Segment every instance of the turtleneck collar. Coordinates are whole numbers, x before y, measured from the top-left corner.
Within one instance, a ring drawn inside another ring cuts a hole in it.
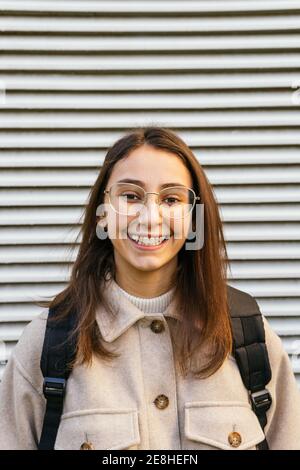
[[[159,296],[150,298],[146,298],[134,296],[130,294],[122,288],[116,283],[116,286],[122,294],[126,296],[129,300],[132,303],[138,308],[145,313],[155,313],[159,312],[163,313],[169,305],[173,297],[175,289],[174,287],[165,293]]]

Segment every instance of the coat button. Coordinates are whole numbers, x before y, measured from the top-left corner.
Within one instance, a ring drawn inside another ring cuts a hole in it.
[[[165,329],[164,323],[160,320],[153,320],[150,326],[151,330],[155,333],[160,333],[164,331]]]
[[[168,406],[169,402],[169,401],[168,397],[162,394],[158,396],[157,396],[155,400],[154,401],[156,407],[160,409],[164,409]]]
[[[242,439],[241,435],[237,432],[231,432],[228,436],[228,440],[230,445],[233,447],[239,447],[242,441]]]
[[[92,443],[87,441],[86,441],[82,443],[80,447],[80,450],[94,450],[94,447]]]

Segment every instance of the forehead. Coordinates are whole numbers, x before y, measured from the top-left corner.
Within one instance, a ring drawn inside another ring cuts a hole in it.
[[[134,150],[126,157],[115,164],[109,180],[110,184],[114,183],[121,179],[129,178],[139,180],[144,182],[145,188],[149,188],[154,186],[158,188],[159,186],[170,182],[182,184],[192,188],[192,178],[190,173],[181,159],[177,155],[167,151],[147,146],[143,146]]]

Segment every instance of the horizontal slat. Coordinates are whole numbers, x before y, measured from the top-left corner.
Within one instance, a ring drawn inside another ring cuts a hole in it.
[[[64,260],[59,258],[57,253],[56,258],[52,255],[53,260],[49,255],[49,260],[43,264],[28,264],[24,265],[20,264],[14,265],[4,265],[0,267],[0,284],[13,283],[35,283],[64,282],[68,281],[71,269],[71,265],[61,264]],[[20,256],[20,260],[18,263],[24,262]],[[57,262],[57,264],[48,264],[51,263]],[[0,323],[1,321],[1,311],[0,313]],[[34,259],[32,262],[36,262]]]
[[[32,54],[3,54],[0,63],[0,70],[23,71],[27,70],[66,71],[114,71],[118,72],[127,71],[162,71],[171,70],[175,71],[206,70],[253,70],[257,69],[266,70],[274,69],[281,70],[292,68],[298,68],[300,63],[300,53],[293,52],[279,53],[263,53],[257,54],[244,52],[243,54],[220,53],[200,54],[183,54],[178,53],[173,55],[163,54],[156,55],[134,54],[111,55],[99,54],[67,54],[62,55]],[[297,26],[300,30],[300,15],[297,19]],[[0,28],[3,29],[3,18],[0,17]],[[164,19],[162,23],[165,28],[168,24]],[[47,18],[47,25],[51,22]],[[59,21],[55,19],[55,26]],[[93,25],[90,20],[88,25]],[[104,23],[107,27],[107,19]],[[42,23],[40,18],[37,22]]]
[[[222,221],[229,222],[238,222],[240,221],[251,222],[282,221],[300,221],[300,205],[296,204],[291,205],[287,204],[286,206],[278,204],[271,205],[261,204],[262,205],[234,206],[224,205],[220,208]]]
[[[230,285],[239,289],[247,292],[251,295],[257,298],[263,297],[267,298],[286,297],[300,297],[300,279],[288,280],[277,280],[271,279],[269,280],[262,280],[256,281],[248,280],[240,280],[236,281],[230,280]]]
[[[180,91],[219,90],[258,89],[281,88],[290,89],[300,83],[300,73],[296,71],[283,72],[279,71],[270,73],[258,71],[241,73],[237,71],[222,73],[186,73],[182,74],[175,71],[170,81],[170,75],[160,72],[153,74],[130,74],[122,75],[110,74],[97,75],[81,74],[79,69],[73,73],[53,74],[30,72],[29,74],[21,73],[16,74],[0,71],[0,86],[7,90],[26,90],[47,91],[51,90],[70,91],[112,91],[116,92],[127,91],[171,91],[176,90]]]
[[[58,246],[60,245],[47,245],[45,246],[30,246],[24,247],[12,246],[0,247],[0,263],[6,264],[15,263],[40,263],[55,262],[60,263],[68,261],[74,261],[74,257],[77,252],[77,248],[71,257],[70,246],[66,245]]]
[[[287,336],[300,335],[300,324],[297,318],[294,317],[290,318],[286,316],[285,316],[280,319],[278,318],[269,320],[271,326],[278,335],[283,336]],[[299,355],[300,353],[300,339],[298,344],[299,348]]]
[[[57,227],[53,226],[41,226],[37,225],[32,227],[28,226],[19,227],[17,231],[15,227],[1,227],[0,236],[0,245],[23,245],[25,246],[29,244],[37,245],[42,244],[55,244],[74,243],[79,232],[80,226],[66,226],[62,225]],[[80,235],[77,242],[81,242],[81,236]]]
[[[216,187],[214,191],[217,197],[218,202],[222,204],[225,203],[264,203],[268,202],[272,203],[279,202],[300,202],[300,187],[296,185],[285,186],[277,184],[273,186],[261,185],[258,188],[257,185],[235,187],[231,186],[225,187]]]
[[[180,12],[181,14],[198,12],[203,14],[208,13],[216,13],[221,14],[241,12],[242,13],[251,12],[255,13],[266,12],[284,11],[288,12],[299,8],[299,0],[266,0],[262,3],[258,1],[243,0],[235,1],[204,1],[198,2],[188,0],[183,3],[179,0],[165,1],[146,1],[140,2],[136,0],[118,1],[114,0],[108,1],[84,1],[72,0],[72,2],[59,0],[26,1],[20,9],[20,4],[17,0],[0,1],[0,10],[15,12],[19,15],[21,10],[22,12],[39,13],[43,12],[49,15],[53,12],[56,16],[61,13],[83,13],[104,14],[111,13],[116,14],[127,13],[132,14],[137,13],[141,14],[150,13],[155,13],[166,14],[174,12]]]
[[[11,208],[7,209],[0,209],[0,225],[14,225],[19,227],[23,225],[45,225],[54,224],[56,225],[77,224],[82,221],[83,212],[83,208],[70,208],[66,207],[60,208],[48,208],[42,210],[38,208],[26,209],[15,209]]]
[[[26,323],[16,323],[16,324],[0,322],[0,341],[17,341],[21,335],[26,325]]]
[[[5,341],[6,342],[0,340],[0,364],[9,358],[13,349],[15,345],[15,342]]]
[[[91,95],[85,98],[77,94],[66,99],[57,95],[49,94],[45,100],[38,95],[27,98],[22,102],[18,97],[15,104],[18,112],[10,110],[0,111],[0,124],[3,129],[19,129],[34,128],[67,129],[71,128],[82,129],[100,129],[120,127],[134,125],[142,109],[144,109],[142,119],[164,121],[169,127],[196,128],[211,129],[234,127],[269,127],[300,126],[299,111],[292,109],[286,111],[274,110],[257,111],[253,110],[219,111],[180,111],[180,108],[200,109],[205,108],[249,108],[258,106],[259,96],[250,93],[239,101],[229,93],[224,98],[207,94],[203,100],[195,93],[194,100],[192,95],[187,97],[179,96],[143,96],[121,97],[118,115],[111,110],[118,110],[118,95],[112,97]],[[266,92],[260,106],[292,106],[292,93],[287,91],[285,99],[277,94],[278,101],[274,95],[269,99]],[[15,106],[7,95],[6,106],[10,108]],[[160,111],[162,106],[166,108],[174,108],[174,112]],[[94,111],[78,110],[84,108],[98,108]],[[54,112],[51,108],[61,108],[58,112]],[[102,107],[106,112],[98,111]],[[74,111],[64,109],[78,109]],[[28,107],[28,110],[21,109]],[[42,112],[36,109],[41,108]],[[131,112],[136,109],[136,113]]]
[[[253,262],[243,262],[233,261],[230,263],[231,267],[231,271],[228,274],[230,279],[277,279],[291,279],[299,277],[300,271],[300,262],[284,261],[279,262],[273,261],[269,262],[257,261]],[[0,270],[0,280],[2,275]],[[22,279],[25,280],[25,277]],[[13,280],[13,274],[12,277]]]
[[[227,241],[265,241],[272,240],[285,241],[300,240],[300,223],[280,223],[276,222],[270,223],[265,223],[261,222],[259,223],[245,223],[241,224],[237,223],[224,223],[223,228],[224,234]],[[0,243],[1,241],[1,234],[0,236]]]
[[[97,169],[75,169],[71,170],[67,169],[61,169],[58,171],[52,169],[38,170],[33,171],[29,169],[20,170],[17,172],[13,170],[3,170],[0,185],[4,185],[7,187],[31,187],[36,186],[43,187],[41,186],[70,187],[85,187],[90,189],[90,187],[94,182],[101,168]],[[83,197],[83,192],[80,193]],[[80,201],[84,202],[82,198]]]
[[[28,322],[32,320],[44,311],[46,308],[29,303],[11,304],[5,303],[7,304],[0,304],[0,322]]]
[[[212,33],[221,34],[225,32],[246,32],[251,31],[256,32],[265,31],[269,31],[273,33],[277,31],[299,31],[300,27],[300,18],[297,11],[292,15],[277,14],[275,15],[242,15],[223,17],[218,15],[210,18],[199,15],[199,18],[193,11],[193,17],[186,16],[178,14],[176,18],[164,17],[158,17],[144,16],[143,21],[139,18],[130,17],[125,19],[120,15],[113,17],[99,17],[97,16],[82,18],[74,16],[65,17],[53,16],[27,16],[24,22],[24,16],[16,16],[8,15],[0,17],[0,29],[4,32],[45,32],[82,33],[90,33],[112,34],[130,33],[134,34],[159,33],[169,34],[176,33],[183,33],[187,34],[196,33]]]
[[[292,183],[296,183],[300,182],[300,165],[285,167],[287,166],[274,166],[258,167],[248,167],[246,172],[243,167],[221,168],[207,168],[206,173],[209,179],[214,186],[220,184],[224,185],[229,184],[229,185],[236,184],[240,185],[247,184],[259,184],[263,183],[266,184],[271,183],[275,184]],[[261,191],[259,187],[257,191]]]
[[[257,300],[262,313],[264,315],[268,318],[275,317],[295,316],[295,317],[299,316],[300,304],[300,294],[298,298],[274,298],[276,299],[268,298],[262,298],[262,297],[255,299]]]
[[[79,150],[59,149],[55,151],[49,149],[1,150],[0,168],[49,168],[54,167],[59,168],[66,167],[70,169],[74,168],[93,167],[99,168],[103,163],[105,155],[104,149],[94,149],[84,148]],[[300,153],[299,148],[295,147],[273,148],[264,147],[242,148],[196,148],[191,147],[196,157],[204,168],[212,166],[225,166],[236,165],[243,167],[246,165],[255,165],[259,166],[267,164],[273,165],[282,164],[286,167],[291,164],[300,163]]]
[[[299,49],[300,45],[300,37],[295,35],[287,34],[283,35],[270,34],[268,36],[258,34],[254,35],[239,35],[238,39],[234,36],[219,35],[214,37],[200,35],[196,37],[160,36],[153,37],[139,36],[138,42],[136,38],[128,37],[101,37],[100,35],[96,37],[64,36],[46,37],[41,35],[39,38],[25,35],[12,36],[3,34],[0,38],[0,49],[3,51],[31,52],[35,51],[64,52],[68,51],[79,52],[87,51],[88,53],[95,52],[136,52],[141,51],[146,54],[148,52],[183,51],[187,53],[190,51],[205,51],[240,50],[251,51],[256,50],[260,51],[273,50]]]
[[[290,241],[285,243],[281,241],[277,243],[275,242],[270,243],[264,242],[254,243],[242,243],[244,242],[236,243],[231,242],[227,244],[228,252],[230,259],[239,260],[258,260],[256,261],[267,259],[271,260],[282,259],[300,259],[300,243]],[[257,265],[259,270],[259,262]],[[300,269],[299,272],[300,275]]]
[[[18,285],[8,284],[2,287],[0,284],[0,304],[11,303],[10,304],[23,302],[30,303],[38,301],[50,300],[60,292],[66,287],[66,283],[56,283],[50,284],[44,284],[37,285],[23,284]]]
[[[86,130],[73,132],[71,131],[56,131],[52,132],[33,130],[20,131],[18,132],[8,131],[1,132],[0,141],[0,149],[15,148],[61,148],[83,148],[108,147],[125,132],[115,132],[108,130],[104,132]],[[272,130],[263,129],[239,130],[228,130],[223,131],[207,130],[204,131],[200,129],[191,131],[181,130],[174,129],[185,141],[189,146],[206,146],[210,147],[237,146],[274,146],[291,145],[295,146],[300,144],[300,133],[298,129],[290,129],[284,130],[275,128]],[[135,125],[139,126],[152,125],[161,125],[165,126],[166,122],[149,120],[142,117],[137,117]]]
[[[297,355],[298,350],[299,352],[299,346],[300,342],[299,339],[299,335],[298,337],[294,335],[290,335],[286,336],[284,334],[281,338],[283,345],[284,349],[286,350],[289,355],[289,356],[292,361],[296,359],[298,363],[297,356],[295,359],[295,354]]]
[[[72,205],[70,206],[84,204],[88,196],[90,187],[85,189],[74,187],[76,188],[64,189],[66,188],[52,189],[45,188],[43,189],[6,189],[0,189],[0,206],[6,207],[27,206],[36,206],[38,201],[38,206],[51,205],[49,206],[62,205]]]

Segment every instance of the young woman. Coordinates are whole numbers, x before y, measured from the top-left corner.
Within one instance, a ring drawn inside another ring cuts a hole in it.
[[[263,316],[263,321],[272,377],[267,387],[272,397],[264,434],[259,421],[251,406],[248,392],[243,383],[233,352],[233,339],[228,301],[227,275],[228,261],[218,208],[212,189],[200,164],[188,146],[174,133],[167,129],[154,126],[136,129],[121,138],[109,149],[98,177],[91,191],[81,232],[82,238],[79,251],[67,287],[50,302],[43,304],[46,308],[25,329],[7,364],[1,386],[0,409],[0,448],[5,449],[38,449],[46,406],[40,362],[49,307],[58,307],[56,320],[65,319],[74,311],[78,311],[78,321],[73,332],[77,334],[77,352],[68,383],[54,449],[257,449],[266,437],[270,449],[300,449],[300,397],[289,359],[280,340]],[[239,309],[247,308],[246,303],[239,305]]]

